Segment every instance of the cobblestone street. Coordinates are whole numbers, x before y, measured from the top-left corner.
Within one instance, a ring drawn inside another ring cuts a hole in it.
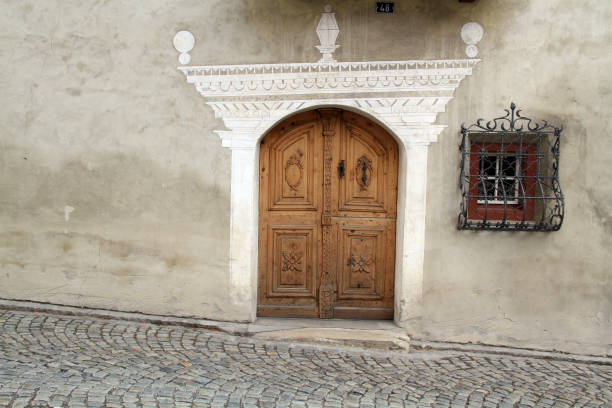
[[[413,352],[406,354],[387,352],[352,351],[305,345],[285,345],[232,336],[210,330],[40,313],[0,310],[0,406],[21,407],[25,406],[78,407],[86,406],[131,407],[213,406],[218,407],[358,407],[432,406],[439,407],[612,407],[612,366],[499,355],[488,355],[460,352]]]

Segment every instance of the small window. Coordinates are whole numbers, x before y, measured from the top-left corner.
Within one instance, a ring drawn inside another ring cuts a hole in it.
[[[503,154],[495,153],[484,151],[484,147],[479,159],[480,163],[478,175],[479,179],[478,186],[478,198],[477,203],[482,204],[488,201],[492,204],[518,204],[520,175],[519,174],[520,162],[516,154],[512,153]]]
[[[561,129],[549,125],[545,122],[538,124],[520,115],[520,110],[515,112],[516,106],[512,104],[510,110],[506,110],[507,115],[485,123],[482,119],[470,127],[462,126],[462,154],[461,177],[462,203],[458,229],[529,230],[553,231],[559,229],[563,221],[564,203],[558,177],[559,149],[559,141]]]

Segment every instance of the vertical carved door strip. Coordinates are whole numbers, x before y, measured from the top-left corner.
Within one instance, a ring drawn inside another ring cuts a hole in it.
[[[322,215],[323,243],[323,270],[319,294],[319,314],[320,318],[333,318],[332,310],[334,298],[334,263],[332,257],[332,226],[331,217],[332,185],[331,180],[332,174],[333,146],[334,136],[336,132],[336,124],[339,113],[337,110],[320,110],[323,137],[324,141],[324,177],[323,200],[324,205]]]
[[[322,109],[297,115],[279,124],[261,141],[260,170],[258,316],[341,318],[393,318],[394,259],[398,153],[395,141],[380,127],[355,114],[334,109]]]

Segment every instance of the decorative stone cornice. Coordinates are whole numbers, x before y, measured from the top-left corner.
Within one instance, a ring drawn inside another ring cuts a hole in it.
[[[463,78],[472,73],[472,68],[480,61],[475,59],[463,60],[402,61],[394,62],[313,63],[178,67],[193,84],[230,130],[218,130],[223,146],[231,148],[254,148],[258,138],[282,118],[299,111],[322,106],[335,106],[352,108],[370,115],[408,144],[427,144],[435,141],[445,126],[433,125],[439,112],[443,112],[447,103],[453,96],[453,92]]]
[[[452,60],[395,61],[314,63],[270,64],[219,66],[186,66],[177,68],[184,73],[189,83],[193,83],[204,97],[243,97],[248,96],[299,95],[318,93],[332,94],[349,93],[405,92],[424,91],[453,91],[464,77],[472,74],[472,68],[480,61],[476,59]]]

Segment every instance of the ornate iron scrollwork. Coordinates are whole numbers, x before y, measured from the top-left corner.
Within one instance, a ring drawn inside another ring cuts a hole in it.
[[[564,199],[559,180],[559,152],[561,128],[551,125],[546,121],[537,122],[527,117],[521,115],[521,110],[517,110],[515,104],[511,103],[509,110],[505,109],[506,115],[487,121],[480,119],[470,126],[462,125],[460,186],[462,195],[461,208],[458,220],[458,229],[477,230],[500,230],[553,231],[559,230],[563,222],[564,214]]]
[[[367,171],[368,169],[367,164],[364,160],[362,163],[362,181],[363,185],[367,185]]]
[[[361,156],[357,161],[356,168],[356,180],[362,191],[367,190],[370,183],[372,172],[372,161],[365,156]]]

